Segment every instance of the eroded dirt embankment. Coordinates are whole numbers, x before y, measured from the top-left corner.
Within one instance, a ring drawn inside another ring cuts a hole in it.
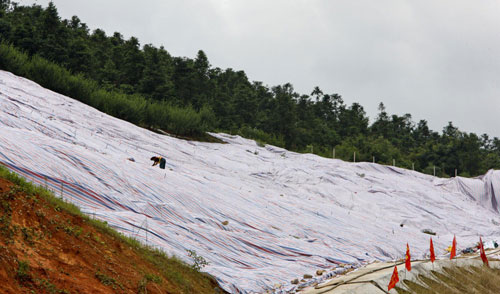
[[[36,195],[27,195],[20,186],[0,177],[0,293],[179,293],[213,293],[219,291],[213,279],[197,272],[175,260],[168,264],[157,265],[150,261],[155,258],[153,251],[148,253],[149,259],[138,249],[133,246],[93,225],[92,221],[66,212],[61,208]]]

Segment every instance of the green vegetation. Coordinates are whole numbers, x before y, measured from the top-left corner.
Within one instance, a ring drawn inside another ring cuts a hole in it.
[[[398,293],[434,294],[461,293],[500,293],[500,269],[496,269],[487,267],[454,267],[444,268],[443,272],[432,271],[427,275],[419,275],[418,279],[419,283],[406,280],[401,281],[409,288],[409,292],[399,287],[395,287]]]
[[[138,294],[146,294],[147,292],[147,285],[150,281],[151,282],[158,284],[161,284],[162,282],[161,278],[153,274],[145,274],[141,280],[140,281],[138,287]]]
[[[95,276],[103,285],[110,286],[114,289],[118,289],[117,288],[118,285],[123,291],[123,286],[113,278],[106,275],[107,274],[102,273],[99,271],[98,270],[95,274]]]
[[[194,263],[193,262],[192,268],[197,271],[201,270],[204,266],[209,265],[209,262],[205,260],[206,259],[201,256],[197,255],[196,251],[194,250],[187,250],[189,256],[193,259]]]
[[[72,204],[64,201],[59,198],[55,197],[53,193],[47,190],[40,186],[37,186],[27,181],[23,178],[14,173],[10,172],[8,169],[1,165],[0,166],[0,177],[8,180],[17,186],[13,188],[8,193],[4,195],[0,194],[3,197],[13,197],[15,193],[22,192],[30,196],[37,196],[45,199],[52,205],[73,215],[77,215],[86,218],[86,216],[82,214],[79,208]],[[8,202],[2,201],[2,206],[8,207]],[[10,208],[6,209],[7,214],[11,214]]]
[[[69,20],[61,20],[53,2],[44,8],[39,5],[22,6],[8,0],[0,0],[0,68],[31,79],[48,88],[79,100],[111,115],[151,129],[162,129],[176,135],[203,138],[204,131],[222,131],[255,139],[260,145],[271,144],[300,152],[313,152],[321,156],[332,157],[334,147],[336,158],[352,161],[356,151],[356,161],[375,161],[379,163],[409,168],[440,176],[454,176],[456,168],[459,175],[472,176],[483,174],[490,168],[500,168],[500,139],[460,131],[450,122],[441,133],[430,130],[425,120],[414,123],[410,114],[389,116],[381,102],[378,116],[371,125],[362,106],[357,103],[345,104],[341,96],[335,93],[324,93],[316,86],[310,95],[296,93],[290,83],[269,87],[260,82],[249,82],[245,72],[211,66],[205,53],[201,49],[194,58],[171,56],[165,48],[147,44],[141,47],[138,38],[132,37],[126,41],[118,31],[111,36],[99,29],[92,31],[75,15]]]
[[[31,276],[29,273],[30,269],[29,264],[27,261],[18,261],[18,269],[16,273],[16,278],[22,283],[31,280]]]
[[[12,189],[7,193],[0,193],[0,234],[5,237],[10,243],[15,233],[15,228],[11,225],[12,221],[12,209],[9,200],[13,199],[17,189]],[[2,171],[0,168],[0,174]]]
[[[41,279],[36,279],[35,281],[42,286],[46,293],[53,294],[67,294],[71,293],[69,291],[64,289],[62,290],[57,288],[54,284],[49,281],[51,280]]]

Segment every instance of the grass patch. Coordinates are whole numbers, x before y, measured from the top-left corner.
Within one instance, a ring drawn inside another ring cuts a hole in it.
[[[150,274],[148,273],[144,275],[144,279],[145,279],[150,282],[157,283],[155,284],[160,284],[162,283],[162,279],[158,276],[154,274]]]
[[[418,283],[406,280],[402,282],[408,287],[409,291],[396,287],[397,293],[405,293],[428,294],[434,293],[438,294],[459,293],[489,293],[493,294],[500,293],[500,269],[496,269],[483,266],[473,266],[461,267],[454,266],[443,268],[443,272],[432,271],[427,275],[418,275]]]
[[[117,286],[121,288],[123,291],[124,287],[120,284],[122,283],[117,282],[114,278],[110,277],[103,273],[98,270],[95,274],[95,276],[103,285],[110,286],[114,289],[118,288],[117,287]]]
[[[20,261],[22,260],[18,261],[18,268],[16,274],[16,278],[22,283],[26,282],[31,280],[31,276],[29,273],[30,269],[29,262],[27,261]]]
[[[11,227],[11,220],[12,210],[10,204],[9,199],[12,199],[13,195],[12,190],[8,192],[10,193],[2,193],[0,196],[0,207],[2,214],[1,216],[0,214],[0,234],[5,237],[8,241],[13,239],[14,233],[14,232]]]
[[[29,228],[24,227],[20,229],[24,240],[31,246],[34,244],[33,237],[34,233],[35,234],[33,230]]]
[[[36,279],[36,282],[41,285],[46,292],[46,293],[55,294],[69,294],[70,292],[68,290],[62,289],[57,288],[50,280],[42,279]]]
[[[35,185],[14,173],[9,171],[8,169],[1,165],[0,166],[0,177],[4,178],[17,185],[18,187],[14,191],[18,192],[22,192],[29,196],[33,196],[37,195],[42,198],[45,199],[56,208],[57,211],[62,210],[66,211],[72,215],[77,215],[83,217],[85,217],[78,207],[70,203],[66,202],[59,198],[55,197],[53,193],[47,190],[40,186]]]
[[[147,285],[150,281],[151,282],[158,284],[161,284],[162,282],[161,278],[158,276],[153,274],[145,273],[143,277],[139,282],[138,289],[138,294],[146,294],[147,292]]]

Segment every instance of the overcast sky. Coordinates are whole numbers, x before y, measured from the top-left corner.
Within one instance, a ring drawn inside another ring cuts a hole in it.
[[[425,118],[433,130],[441,132],[450,120],[463,131],[500,136],[500,0],[414,0],[410,1],[400,0],[146,0],[139,1],[123,0],[53,0],[61,17],[66,18],[76,15],[92,29],[101,28],[109,35],[116,31],[122,33],[126,39],[135,35],[143,45],[149,43],[158,47],[162,45],[174,56],[194,57],[199,49],[204,50],[212,66],[245,71],[251,81],[261,81],[270,86],[291,82],[298,93],[310,94],[314,86],[319,86],[326,93],[339,93],[347,104],[359,102],[372,120],[377,116],[379,102],[383,102],[390,114],[412,113],[414,122]],[[45,7],[49,1],[17,0],[21,4],[37,3]]]

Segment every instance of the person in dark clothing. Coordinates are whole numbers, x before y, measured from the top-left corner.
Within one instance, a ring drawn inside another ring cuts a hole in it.
[[[158,165],[159,163],[159,167],[162,169],[165,169],[166,161],[163,157],[159,156],[160,157],[152,156],[150,160],[154,161],[153,165],[152,166]]]

